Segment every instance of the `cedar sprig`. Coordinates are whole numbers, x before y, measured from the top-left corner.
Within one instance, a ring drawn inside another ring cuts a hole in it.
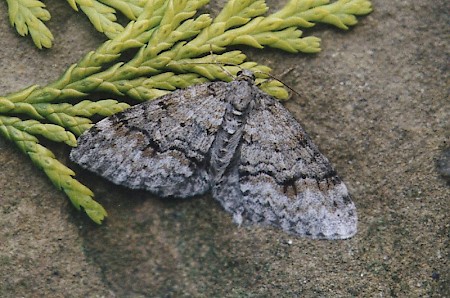
[[[74,10],[78,11],[78,8],[85,13],[88,18],[93,25],[96,30],[100,32],[105,34],[108,38],[112,39],[118,34],[123,31],[123,27],[117,21],[116,14],[115,16],[116,11],[111,7],[101,3],[101,1],[91,0],[68,0],[69,3]]]
[[[15,27],[18,33],[22,36],[30,34],[35,45],[40,49],[44,48],[49,48],[52,46],[53,36],[49,29],[45,26],[44,22],[50,20],[50,13],[45,9],[45,5],[41,2],[37,0],[6,0],[8,5],[8,13],[11,26]]]
[[[0,135],[14,142],[20,150],[29,156],[32,161],[38,168],[42,169],[57,189],[64,191],[74,206],[78,209],[82,208],[93,221],[100,224],[107,214],[106,210],[98,203],[93,198],[94,194],[91,190],[72,177],[76,174],[56,159],[54,154],[50,150],[39,144],[38,140],[34,135],[27,131],[28,128],[23,126],[23,121],[16,117],[0,116]],[[36,126],[36,123],[31,124]]]

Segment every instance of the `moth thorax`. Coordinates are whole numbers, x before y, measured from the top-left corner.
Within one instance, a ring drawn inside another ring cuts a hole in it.
[[[250,108],[252,103],[254,99],[253,88],[245,81],[237,81],[235,86],[236,92],[232,93],[228,99],[231,105],[234,110],[233,113],[237,115],[244,112]]]

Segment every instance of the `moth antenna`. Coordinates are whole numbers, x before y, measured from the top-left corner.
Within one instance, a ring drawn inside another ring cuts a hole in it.
[[[254,73],[260,73],[265,75],[269,77],[270,79],[275,80],[281,83],[282,84],[291,91],[301,97],[303,96],[293,88],[284,82],[279,78],[269,73],[268,73],[261,71],[254,71]],[[291,69],[287,70],[290,71]]]
[[[235,76],[224,67],[223,68],[224,63],[219,63],[221,62],[216,61],[215,56],[213,52],[212,44],[210,44],[210,54],[212,57],[213,63],[217,65],[228,75],[232,78],[235,79]]]
[[[237,77],[233,75],[233,74],[224,67],[222,66],[233,66],[237,67],[242,70],[244,70],[245,69],[238,64],[232,63],[226,62],[228,63],[220,62],[216,61],[215,56],[215,55],[212,49],[212,45],[210,44],[211,49],[210,50],[210,54],[213,58],[213,62],[195,62],[177,63],[174,64],[190,64],[194,65],[199,64],[197,65],[204,64],[213,64],[219,67],[229,76],[234,79]],[[262,74],[268,76],[270,79],[278,81],[291,91],[301,97],[302,97],[302,94],[301,94],[293,88],[287,84],[277,77],[269,73],[261,71],[256,70],[252,70],[252,71],[255,75],[257,73]],[[285,73],[290,71],[293,69],[289,68]]]

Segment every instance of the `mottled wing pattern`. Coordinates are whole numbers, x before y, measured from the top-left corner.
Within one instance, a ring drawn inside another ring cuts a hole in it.
[[[241,141],[240,154],[240,163],[238,168],[239,190],[242,194],[242,207],[233,213],[242,212],[240,216],[254,223],[268,224],[279,226],[286,231],[313,238],[336,239],[343,239],[353,236],[356,232],[357,217],[355,207],[343,182],[341,181],[325,156],[320,153],[300,125],[286,109],[276,100],[262,92],[258,92],[254,107],[248,116]]]
[[[325,156],[320,153],[300,125],[286,109],[276,100],[255,87],[253,74],[243,72],[233,83],[209,83],[178,91],[150,102],[144,103],[102,120],[78,139],[78,147],[71,150],[71,159],[83,167],[104,177],[115,183],[134,189],[144,189],[163,197],[172,196],[184,198],[204,193],[211,189],[214,198],[220,201],[225,210],[233,214],[234,220],[238,223],[246,222],[278,226],[288,232],[303,236],[322,239],[346,239],[356,234],[357,217],[356,210],[346,188]]]
[[[102,120],[78,139],[78,147],[74,148],[70,155],[71,159],[85,168],[100,175],[113,182],[134,189],[145,189],[161,196],[189,197],[206,192],[210,187],[210,179],[207,169],[207,155],[216,133],[221,124],[225,108],[224,98],[227,92],[227,84],[223,82],[205,84],[171,93],[156,100],[137,105],[122,112]]]

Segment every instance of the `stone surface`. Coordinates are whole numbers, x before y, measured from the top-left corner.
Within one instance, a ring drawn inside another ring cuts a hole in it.
[[[375,11],[346,33],[322,25],[311,32],[322,38],[322,52],[317,55],[293,55],[274,50],[258,51],[243,49],[252,59],[274,67],[274,73],[300,93],[285,104],[326,156],[331,160],[346,183],[358,209],[359,231],[353,239],[342,241],[320,241],[294,237],[275,229],[236,227],[216,201],[207,196],[186,200],[159,199],[141,191],[131,191],[114,185],[68,164],[79,173],[77,177],[95,191],[97,198],[110,213],[105,225],[97,226],[71,207],[66,197],[54,188],[44,175],[10,143],[0,138],[0,296],[102,296],[106,297],[187,296],[307,296],[416,296],[448,297],[450,284],[448,271],[450,188],[436,167],[437,160],[448,147],[450,110],[448,95],[448,10],[446,1],[373,1]],[[69,9],[65,2],[46,1],[53,18],[49,25],[55,36],[55,47],[45,51],[36,50],[28,38],[20,38],[9,26],[6,16],[6,2],[0,2],[0,68],[0,90],[2,94],[19,90],[32,84],[45,84],[55,79],[71,64],[101,43],[102,35],[95,32],[84,18]],[[54,150],[62,160],[67,160],[68,148],[54,145]]]

